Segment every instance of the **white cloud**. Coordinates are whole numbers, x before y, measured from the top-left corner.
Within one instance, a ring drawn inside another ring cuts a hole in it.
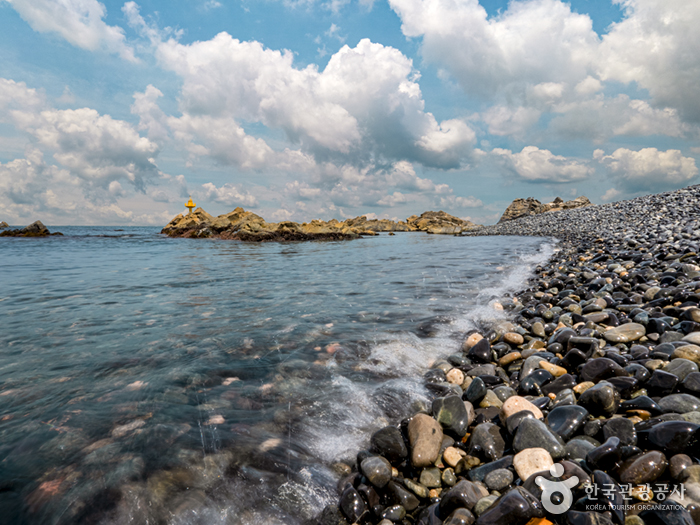
[[[25,82],[16,82],[10,79],[0,78],[0,119],[6,119],[10,111],[20,109],[30,109],[35,110],[45,105],[45,96],[33,88],[28,88]]]
[[[691,51],[700,48],[700,3],[680,0],[614,0],[625,10],[625,19],[609,27],[609,32],[601,38],[593,31],[590,16],[572,12],[570,4],[557,0],[527,0],[510,2],[506,11],[490,18],[477,0],[388,0],[401,19],[405,36],[422,38],[421,51],[426,62],[437,65],[458,81],[467,94],[478,96],[497,105],[481,113],[491,133],[519,138],[535,119],[535,111],[559,113],[554,130],[568,132],[571,136],[599,139],[616,135],[658,135],[679,136],[690,133],[687,123],[700,123],[700,54]],[[602,93],[609,81],[633,83],[649,92],[652,99],[622,102],[619,97],[605,98]]]
[[[157,100],[163,96],[162,92],[153,86],[149,84],[144,92],[133,94],[134,102],[131,107],[131,113],[139,116],[140,120],[138,129],[143,130],[148,132],[148,138],[156,142],[161,142],[167,139],[169,135],[167,123],[167,117],[158,105]]]
[[[409,200],[406,195],[405,195],[400,192],[395,192],[392,194],[386,195],[379,200],[377,204],[381,206],[393,207],[400,204],[406,204]]]
[[[609,202],[613,201],[619,196],[623,193],[619,190],[615,188],[610,188],[601,196],[601,200],[605,202]]]
[[[446,207],[454,209],[457,208],[475,208],[483,206],[483,202],[479,199],[472,196],[466,197],[450,195],[449,196],[440,198],[440,207]]]
[[[680,150],[673,150],[661,151],[655,148],[646,148],[636,151],[623,148],[619,148],[610,155],[605,155],[604,151],[599,149],[594,152],[594,159],[605,165],[607,169],[627,191],[660,191],[677,188],[689,184],[699,173],[693,157],[684,157]]]
[[[45,110],[40,112],[16,111],[12,114],[16,127],[33,135],[41,145],[53,151],[55,159],[74,174],[96,187],[106,188],[114,180],[126,180],[142,191],[146,180],[159,176],[159,171],[153,159],[158,154],[158,146],[146,138],[140,136],[131,125],[123,121],[113,119],[108,115],[101,115],[93,109],[84,108],[75,110]]]
[[[582,138],[601,142],[613,136],[639,136],[662,135],[674,137],[682,137],[693,129],[681,120],[677,110],[670,108],[654,108],[647,101],[634,99],[624,94],[609,99],[600,94],[590,99],[563,104],[553,109],[558,115],[551,121],[551,129],[572,138]]]
[[[515,108],[500,106],[493,106],[484,112],[481,116],[482,120],[488,125],[488,133],[501,136],[512,135],[518,137],[523,137],[525,132],[537,123],[542,113],[536,109],[522,106]]]
[[[522,91],[526,85],[532,86],[543,83],[578,82],[586,78],[592,69],[598,39],[589,17],[572,12],[570,6],[557,0],[534,0],[522,2],[511,2],[508,9],[499,16],[489,19],[485,10],[476,0],[388,0],[391,6],[401,18],[403,34],[410,37],[423,37],[422,52],[426,60],[446,68],[460,83],[466,92],[490,98],[495,94],[513,90]]]
[[[233,206],[254,207],[258,205],[257,200],[254,196],[247,192],[243,191],[235,185],[228,184],[218,187],[212,183],[207,183],[202,185],[204,199],[229,206]]]
[[[563,183],[587,179],[592,174],[593,170],[590,166],[577,160],[555,155],[550,150],[540,149],[535,146],[527,146],[519,153],[514,153],[510,150],[498,148],[493,149],[492,153],[506,169],[515,174],[523,180],[531,182],[544,182]]]
[[[188,141],[191,153],[214,156],[218,161],[243,166],[262,166],[274,159],[260,139],[246,139],[239,122],[259,122],[270,128],[283,130],[290,141],[322,162],[365,164],[380,160],[391,161],[403,159],[441,168],[456,168],[469,159],[476,136],[463,120],[453,119],[438,123],[431,113],[425,112],[422,95],[411,60],[396,49],[362,39],[355,48],[345,46],[332,56],[322,72],[312,65],[299,69],[294,66],[292,52],[266,49],[258,42],[240,42],[224,32],[210,40],[183,45],[173,38],[157,43],[156,55],[163,66],[176,72],[183,80],[180,102],[181,117],[168,119],[178,138]],[[229,155],[215,146],[225,130],[239,151]],[[134,4],[129,10],[134,27],[147,27]]]
[[[628,83],[635,82],[641,87],[648,90],[657,106],[678,108],[685,120],[700,122],[700,55],[695,50],[700,49],[700,3],[681,0],[616,0],[625,10],[625,18],[614,25],[603,41],[601,48],[600,75],[602,79],[612,79]]]
[[[96,0],[3,0],[10,4],[19,14],[35,31],[43,33],[56,33],[74,46],[91,51],[96,51],[101,49],[118,54],[123,58],[130,61],[136,61],[132,48],[126,44],[123,28],[107,25],[103,20],[106,14],[105,6]]]
[[[39,219],[48,224],[165,224],[173,214],[160,206],[154,205],[154,201],[139,202],[138,197],[129,203],[132,209],[125,209],[114,202],[103,202],[87,197],[81,190],[85,182],[67,170],[46,164],[41,152],[36,149],[31,149],[26,152],[26,158],[16,159],[5,164],[0,163],[0,194],[4,195],[0,203],[0,216],[10,224],[24,225]],[[117,181],[111,181],[108,190],[113,193],[115,198],[124,196],[127,192]]]

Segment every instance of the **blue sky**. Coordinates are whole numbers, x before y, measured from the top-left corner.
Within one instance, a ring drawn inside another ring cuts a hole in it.
[[[398,219],[437,208],[480,223],[495,223],[512,198],[533,196],[543,201],[585,195],[598,204],[697,183],[700,151],[700,4],[675,0],[558,1],[394,0],[194,0],[103,2],[87,0],[0,0],[0,219],[16,225],[39,219],[49,224],[163,224],[181,210],[188,195],[213,215],[242,206],[273,220],[341,219],[364,214]]]

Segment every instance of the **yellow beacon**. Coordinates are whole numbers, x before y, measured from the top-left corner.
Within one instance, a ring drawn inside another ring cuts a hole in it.
[[[185,207],[189,209],[189,214],[187,215],[191,215],[193,210],[196,206],[196,205],[192,200],[190,195],[188,202],[185,205]]]

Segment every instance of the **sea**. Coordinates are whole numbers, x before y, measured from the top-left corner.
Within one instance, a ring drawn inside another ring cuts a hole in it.
[[[336,486],[375,431],[431,406],[431,397],[421,378],[434,361],[458,352],[466,332],[509,314],[493,307],[499,299],[523,288],[537,265],[546,262],[557,249],[553,239],[521,237],[468,237],[402,233],[335,242],[267,243],[168,238],[153,227],[48,227],[65,235],[39,239],[0,238],[0,522],[16,524],[303,524],[337,501]]]

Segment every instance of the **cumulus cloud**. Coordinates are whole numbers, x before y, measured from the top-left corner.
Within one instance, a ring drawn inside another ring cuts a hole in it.
[[[7,118],[10,111],[20,109],[35,109],[40,108],[45,105],[45,96],[33,88],[28,88],[25,82],[16,82],[10,79],[0,78],[0,118]]]
[[[391,6],[401,18],[403,34],[410,37],[422,37],[422,53],[426,60],[446,68],[460,83],[467,92],[488,98],[505,90],[522,90],[525,85],[535,85],[543,83],[576,82],[587,77],[593,66],[598,39],[588,16],[572,12],[570,6],[557,0],[534,0],[523,2],[511,2],[508,9],[499,16],[489,19],[485,10],[476,0],[388,0]]]
[[[136,61],[132,48],[126,44],[124,32],[120,27],[107,25],[103,19],[106,15],[106,10],[104,5],[96,0],[3,0],[10,4],[19,14],[35,31],[43,33],[56,33],[73,45],[90,51],[103,50],[118,54],[123,58],[130,61]]]
[[[158,105],[158,99],[163,96],[162,92],[152,85],[148,85],[144,93],[134,93],[134,102],[131,107],[131,113],[136,115],[140,118],[138,129],[147,132],[150,139],[156,142],[161,142],[167,139],[169,135],[167,123],[167,116]]]
[[[331,57],[322,72],[314,64],[301,68],[295,66],[293,52],[267,49],[257,41],[242,42],[223,32],[208,40],[185,45],[148,25],[140,15],[136,4],[130,2],[123,7],[131,25],[153,41],[157,58],[162,66],[177,73],[184,80],[179,102],[182,116],[169,118],[168,122],[178,138],[186,143],[191,154],[210,155],[222,163],[254,168],[274,165],[279,161],[261,139],[247,137],[243,127],[244,122],[260,123],[269,128],[282,130],[291,143],[320,162],[357,165],[405,160],[440,168],[457,168],[469,161],[475,138],[475,132],[462,120],[454,119],[438,122],[432,113],[427,113],[412,61],[396,49],[363,39],[353,48],[346,45]],[[231,153],[217,147],[221,133],[226,131],[235,151]]]
[[[554,110],[558,115],[551,122],[551,129],[572,138],[581,138],[601,142],[613,136],[639,136],[662,135],[676,137],[682,137],[693,129],[681,120],[678,110],[671,108],[654,108],[647,101],[635,99],[623,94],[613,98],[606,98],[601,94],[587,100],[564,104]]]
[[[612,79],[628,83],[635,82],[650,93],[656,105],[678,108],[685,120],[700,122],[700,85],[697,80],[700,76],[700,54],[690,51],[700,48],[700,34],[697,30],[700,25],[700,3],[680,0],[615,0],[625,9],[625,18],[614,25],[604,38],[601,48],[600,74],[602,79]]]
[[[169,220],[171,213],[161,207],[154,206],[152,201],[144,204],[142,211],[125,209],[114,202],[98,202],[85,196],[81,189],[84,182],[69,171],[46,163],[41,152],[33,147],[27,151],[25,158],[16,159],[0,165],[0,194],[4,195],[0,203],[0,215],[8,222],[19,225],[30,223],[39,218],[47,224],[79,223],[84,224],[162,224]],[[117,193],[121,196],[125,191],[117,180],[109,184],[109,191]]]
[[[140,135],[131,124],[99,113],[93,109],[87,108],[60,110],[50,107],[42,95],[24,84],[0,78],[0,121],[12,123],[17,130],[27,133],[33,140],[34,145],[41,147],[43,152],[50,152],[58,163],[77,181],[81,190],[92,193],[95,198],[113,201],[124,194],[123,182],[137,190],[144,193],[147,182],[157,182],[167,176],[158,169],[155,159],[159,152],[159,146],[154,142]],[[33,162],[31,166],[44,166],[43,159],[41,163]]]
[[[636,151],[623,148],[619,148],[610,155],[605,155],[604,151],[599,149],[594,152],[594,158],[606,167],[609,173],[627,190],[632,192],[643,191],[660,191],[678,188],[688,184],[699,174],[694,158],[683,156],[680,150],[671,149],[666,151],[661,151],[655,148],[646,148]]]
[[[54,158],[74,174],[98,187],[106,187],[114,180],[126,180],[142,191],[146,180],[157,177],[159,172],[154,160],[158,152],[158,146],[147,138],[141,137],[133,127],[124,121],[113,119],[108,115],[101,115],[95,110],[88,108],[82,108],[75,110],[45,110],[38,113],[15,111],[13,117],[17,127],[33,135],[40,144],[54,151]]]
[[[492,150],[492,155],[509,171],[523,180],[530,182],[540,182],[565,183],[587,179],[593,173],[593,169],[584,162],[558,155],[554,155],[551,151],[533,146],[527,146],[518,154],[506,149],[496,148]]]
[[[203,198],[208,201],[215,202],[229,206],[256,207],[258,203],[256,197],[242,190],[238,187],[232,184],[228,184],[218,187],[212,183],[207,183],[202,185],[203,192]]]
[[[516,108],[511,108],[506,106],[498,105],[490,108],[481,115],[482,120],[488,125],[488,132],[495,135],[503,136],[512,135],[518,137],[523,137],[525,132],[538,122],[542,112],[536,109],[520,106]]]
[[[613,201],[623,193],[619,190],[615,188],[610,188],[601,196],[601,200],[605,202],[609,202]]]
[[[563,131],[572,136],[599,140],[616,135],[656,135],[681,136],[691,131],[685,123],[700,123],[700,55],[689,51],[700,47],[700,5],[679,0],[614,0],[624,9],[625,19],[612,25],[602,39],[594,32],[589,15],[572,12],[570,4],[557,0],[530,0],[510,2],[507,10],[490,18],[477,0],[389,0],[390,5],[401,19],[405,36],[421,38],[421,52],[426,62],[437,65],[458,81],[466,93],[497,104],[481,114],[491,133],[519,138],[537,122],[537,112],[552,112],[561,116],[554,121],[554,131]],[[606,98],[602,93],[610,80],[633,84],[649,91],[651,100],[623,100],[619,97]]]
[[[456,211],[462,209],[482,206],[482,202],[472,196],[457,196],[447,184],[437,184],[427,178],[420,177],[412,164],[406,161],[399,161],[390,166],[369,166],[359,167],[352,165],[338,166],[328,163],[319,166],[313,178],[309,181],[295,181],[286,185],[282,197],[287,200],[298,199],[305,201],[312,200],[319,210],[339,210],[342,216],[344,210],[355,208],[364,210],[377,207],[394,208],[409,205],[412,213],[417,209],[425,210],[440,207]]]

